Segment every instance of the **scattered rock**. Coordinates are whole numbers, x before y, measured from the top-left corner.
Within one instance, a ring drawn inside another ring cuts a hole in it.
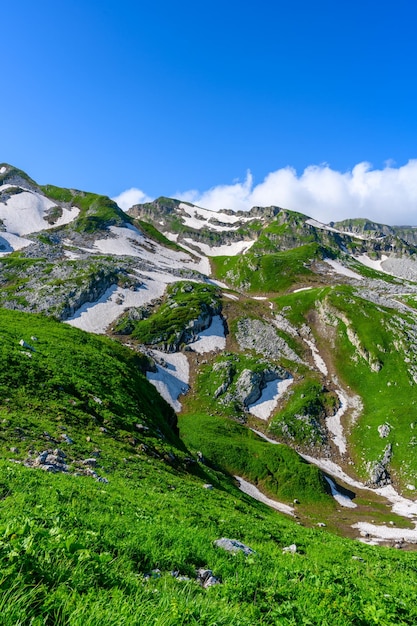
[[[204,484],[203,487],[208,490],[213,490],[213,485],[211,484]]]
[[[149,427],[143,424],[139,423],[138,422],[135,426],[138,431],[143,432],[149,431]]]
[[[255,551],[241,542],[237,540],[225,538],[222,538],[215,541],[214,545],[227,551],[232,553],[243,552],[247,556],[255,553]]]
[[[258,319],[243,318],[238,321],[236,337],[241,349],[252,349],[268,358],[279,359],[283,357],[297,363],[302,363],[300,358],[289,346],[286,341],[279,336],[272,324],[263,321]]]
[[[82,464],[91,467],[96,467],[97,463],[97,458],[93,457],[94,458],[88,458],[81,461]]]
[[[64,452],[58,448],[53,451],[47,450],[42,452],[32,461],[29,460],[24,463],[26,466],[37,467],[45,471],[56,473],[59,472],[68,472],[68,466],[65,461],[66,456]]]
[[[378,427],[378,431],[381,438],[385,438],[386,437],[390,434],[391,428],[389,424],[386,423],[379,426]]]
[[[283,548],[282,551],[284,553],[290,553],[294,554],[297,552],[297,548],[296,544],[292,544],[288,546]]]
[[[173,577],[177,580],[180,581],[189,581],[191,580],[188,576],[182,575],[180,575],[179,571],[171,571],[170,574]]]
[[[320,522],[316,524],[318,525],[316,526],[321,527],[326,527],[326,524],[324,523]]]
[[[62,441],[69,444],[73,444],[75,442],[65,433],[63,433],[60,438],[61,438]]]
[[[203,588],[207,588],[221,583],[220,579],[215,576],[212,571],[213,570],[201,568],[197,570],[197,581]]]
[[[198,451],[197,454],[197,461],[204,464],[205,462],[204,456],[203,455],[201,451]]]
[[[35,352],[35,349],[25,341],[22,338],[19,342],[20,347],[21,346],[27,350],[32,350],[30,351]]]

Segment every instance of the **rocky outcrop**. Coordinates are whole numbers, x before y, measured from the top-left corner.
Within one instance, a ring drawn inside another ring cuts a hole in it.
[[[382,459],[373,463],[374,464],[369,464],[369,475],[370,477],[366,484],[372,487],[381,487],[386,485],[391,484],[391,480],[390,475],[388,469],[388,465],[391,460],[392,456],[392,444],[388,444],[385,449]]]
[[[278,379],[287,379],[290,375],[287,371],[280,368],[276,367],[259,371],[252,371],[248,369],[244,369],[237,380],[235,389],[234,398],[236,400],[246,408],[257,401],[262,396],[262,391],[268,383]]]
[[[243,350],[253,350],[262,355],[268,358],[279,359],[283,357],[296,363],[302,363],[301,358],[292,350],[284,339],[279,336],[273,325],[259,319],[243,318],[238,321],[236,336],[239,346]]]

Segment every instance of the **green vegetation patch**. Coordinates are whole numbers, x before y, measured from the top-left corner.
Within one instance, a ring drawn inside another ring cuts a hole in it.
[[[85,477],[55,475],[0,461],[0,479],[4,496],[0,503],[0,563],[2,574],[0,584],[0,605],[3,625],[106,626],[137,624],[144,626],[253,626],[258,623],[267,626],[304,624],[342,626],[379,624],[413,626],[417,619],[417,554],[372,547],[333,536],[322,529],[307,529],[246,496],[221,475],[206,467],[201,480],[186,474],[178,474],[155,458],[126,465],[131,477],[113,473],[109,484],[103,485]],[[214,547],[214,540],[227,536],[241,541],[256,551],[253,555],[231,554]],[[195,581],[198,568],[209,568],[221,583],[205,590]],[[298,546],[296,555],[284,553],[283,548],[292,544]],[[203,489],[203,481],[213,484],[213,490]]]
[[[300,326],[307,321],[307,315],[311,310],[315,308],[317,303],[322,301],[332,289],[331,287],[321,287],[308,289],[281,296],[272,300],[274,304],[275,310],[283,313],[288,320],[296,326]]]
[[[182,250],[181,246],[170,240],[166,237],[152,224],[148,222],[141,220],[134,220],[140,230],[148,237],[159,243],[164,246],[177,251],[181,251]]]
[[[120,209],[116,203],[107,196],[81,191],[62,188],[51,185],[40,186],[43,193],[48,197],[56,201],[80,208],[80,212],[73,224],[76,231],[83,233],[90,233],[107,228],[112,225],[121,226],[132,222],[132,219]]]
[[[259,357],[246,354],[236,354],[228,353],[215,358],[214,362],[204,365],[200,369],[195,385],[195,399],[188,402],[189,410],[194,411],[203,410],[210,411],[214,409],[223,415],[244,419],[246,408],[244,402],[245,398],[250,391],[250,387],[242,387],[242,375],[246,370],[256,377],[261,378],[265,372],[276,372],[276,377],[285,377],[287,372],[270,361]]]
[[[296,498],[307,502],[327,501],[328,497],[324,478],[319,469],[307,463],[292,449],[284,445],[273,445],[263,440],[245,426],[227,418],[200,413],[192,413],[180,417],[180,432],[185,443],[191,450],[200,450],[209,462],[234,475],[239,475],[258,485],[263,491],[288,502]]]
[[[238,289],[242,289],[251,293],[282,292],[288,289],[298,281],[313,279],[315,275],[309,267],[313,260],[323,257],[323,249],[319,245],[312,243],[289,250],[272,254],[256,254],[252,250],[244,256],[224,257],[216,257],[212,259],[213,270],[216,277]]]
[[[65,447],[72,458],[82,455],[91,456],[93,449],[101,448],[108,464],[114,439],[119,440],[130,447],[129,440],[137,435],[136,423],[145,423],[154,432],[159,429],[168,440],[176,441],[174,433],[176,420],[174,413],[143,375],[146,359],[107,338],[91,335],[45,317],[0,309],[0,327],[1,331],[0,354],[3,366],[0,373],[0,421],[3,420],[0,435],[0,451],[8,450],[10,445],[16,446],[20,455],[27,452],[28,446],[35,446],[38,450],[59,445],[62,441],[62,433],[66,432],[74,443]],[[90,442],[85,439],[88,434]]]
[[[167,287],[166,299],[159,308],[146,319],[135,321],[132,337],[145,344],[154,345],[172,346],[177,348],[182,344],[190,340],[194,333],[197,324],[200,330],[209,326],[211,315],[219,313],[221,308],[220,293],[218,288],[208,284],[195,283],[188,281],[181,281]],[[120,324],[123,326],[125,322],[123,318],[115,328],[115,332],[121,329]]]
[[[323,426],[323,420],[336,412],[338,404],[337,396],[324,387],[315,375],[309,374],[302,379],[294,383],[286,395],[288,399],[284,406],[272,420],[269,426],[269,431],[274,435],[288,442],[310,446],[325,443],[325,430]]]

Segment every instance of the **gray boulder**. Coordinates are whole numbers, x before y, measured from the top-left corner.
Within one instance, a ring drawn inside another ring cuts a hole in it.
[[[232,553],[243,552],[247,556],[255,553],[255,551],[238,540],[225,538],[222,538],[215,541],[214,545],[227,551]]]

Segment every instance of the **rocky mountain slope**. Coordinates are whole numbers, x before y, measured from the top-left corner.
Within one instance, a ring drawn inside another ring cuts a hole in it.
[[[27,472],[44,468],[71,489],[74,476],[109,486],[116,509],[126,508],[111,483],[130,494],[144,479],[156,507],[162,498],[146,467],[159,476],[184,519],[190,514],[204,535],[211,521],[198,519],[196,488],[209,483],[228,511],[237,502],[251,516],[257,499],[310,527],[319,524],[331,532],[367,542],[413,549],[417,543],[417,460],[414,453],[417,397],[417,252],[410,228],[385,227],[362,219],[324,225],[304,215],[277,207],[255,208],[248,212],[211,211],[165,197],[123,212],[108,198],[87,192],[40,185],[9,164],[0,164],[0,292],[3,371],[0,382],[1,440],[4,476],[13,469],[13,481],[4,478],[6,501]],[[152,547],[136,558],[143,576],[163,563],[188,575],[209,561],[191,556],[170,558],[164,549],[151,558]],[[96,553],[84,535],[84,549],[109,563],[119,548],[114,537]],[[129,512],[148,524],[152,513],[137,511],[129,498]],[[277,623],[275,612],[269,621],[251,621],[250,609],[241,623]],[[227,532],[247,537],[231,520]],[[23,543],[15,567],[23,567]],[[295,533],[294,522],[286,520],[290,533]],[[61,489],[58,482],[50,482],[50,489]],[[219,516],[214,504],[208,515]],[[20,537],[38,536],[25,530]],[[170,621],[160,623],[207,623]]]

